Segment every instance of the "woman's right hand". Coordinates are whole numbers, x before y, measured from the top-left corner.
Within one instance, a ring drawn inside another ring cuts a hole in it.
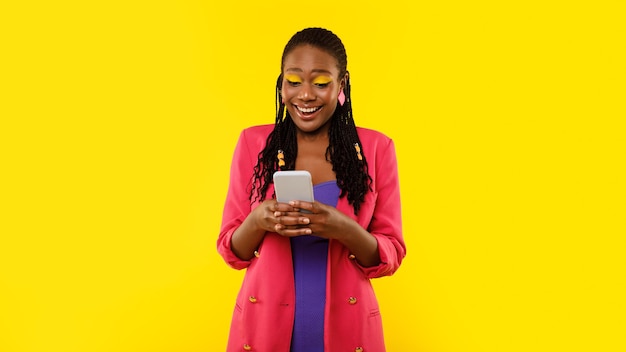
[[[258,249],[266,232],[275,232],[283,236],[287,236],[310,234],[310,229],[307,228],[309,220],[305,217],[292,206],[287,203],[279,203],[274,199],[268,199],[253,209],[235,231],[231,239],[231,248],[238,257],[243,260],[249,260],[254,256],[254,252]]]
[[[252,211],[248,217],[254,217],[254,222],[259,230],[263,230],[263,232],[273,232],[277,223],[276,217],[274,215],[278,208],[278,202],[274,199],[268,199],[264,201]]]
[[[287,203],[280,203],[273,199],[269,200],[265,200],[262,204],[255,208],[251,214],[255,213],[257,226],[265,231],[272,232],[276,232],[283,235],[285,230],[305,229],[309,223],[309,219],[303,216],[299,210]],[[306,230],[302,230],[300,234],[308,234]]]

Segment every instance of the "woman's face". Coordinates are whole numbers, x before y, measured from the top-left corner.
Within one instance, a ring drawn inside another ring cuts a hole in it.
[[[293,49],[285,58],[283,66],[283,79],[281,93],[286,107],[299,130],[306,133],[313,133],[328,130],[328,124],[336,108],[338,95],[343,86],[343,82],[339,78],[339,72],[337,60],[327,52],[311,45],[300,45]]]

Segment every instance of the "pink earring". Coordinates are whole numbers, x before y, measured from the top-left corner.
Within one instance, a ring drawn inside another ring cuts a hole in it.
[[[341,106],[343,106],[346,99],[345,94],[343,90],[344,89],[341,89],[338,96],[338,100]]]

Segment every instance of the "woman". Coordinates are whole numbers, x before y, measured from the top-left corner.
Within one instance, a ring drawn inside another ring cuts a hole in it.
[[[402,231],[399,186],[395,151],[393,141],[377,131],[356,127],[352,115],[349,76],[345,49],[340,39],[330,31],[320,28],[307,28],[295,34],[287,44],[282,55],[281,72],[277,82],[277,115],[275,124],[251,127],[242,131],[233,157],[229,187],[217,247],[226,262],[235,269],[247,269],[235,306],[227,351],[301,352],[310,351],[355,351],[380,352],[385,350],[379,307],[369,279],[393,274],[398,269],[406,252]],[[315,202],[276,203],[272,178],[276,170],[308,170],[314,185]]]

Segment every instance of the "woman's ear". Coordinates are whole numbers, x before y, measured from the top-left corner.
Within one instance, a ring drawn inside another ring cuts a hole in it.
[[[338,95],[338,101],[341,106],[343,106],[345,102],[346,98],[345,94],[344,92],[349,78],[348,73],[346,73],[340,83],[340,89]]]
[[[342,78],[340,82],[340,89],[342,92],[345,88],[349,79],[349,74],[347,71],[346,73]]]

